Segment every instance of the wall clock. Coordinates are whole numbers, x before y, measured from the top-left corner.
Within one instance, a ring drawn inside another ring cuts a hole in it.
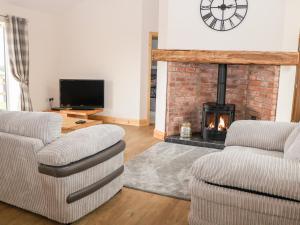
[[[248,0],[201,0],[200,10],[201,16],[206,25],[212,29],[219,31],[228,31],[233,29],[239,25],[245,18],[247,14],[248,8]]]

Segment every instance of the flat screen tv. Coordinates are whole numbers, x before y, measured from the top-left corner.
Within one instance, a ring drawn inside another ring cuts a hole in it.
[[[88,80],[60,79],[60,107],[62,108],[83,109],[87,109],[104,108],[104,80]]]

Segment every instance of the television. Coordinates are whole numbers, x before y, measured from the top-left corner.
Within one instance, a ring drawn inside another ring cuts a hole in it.
[[[104,108],[104,89],[105,85],[104,80],[90,80],[60,79],[60,107],[62,108],[83,109],[87,109]]]

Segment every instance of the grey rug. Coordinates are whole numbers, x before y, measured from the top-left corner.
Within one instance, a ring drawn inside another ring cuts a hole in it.
[[[217,149],[203,148],[162,142],[153,146],[141,154],[134,159],[127,162],[125,167],[124,180],[125,186],[131,188],[158,194],[177,198],[186,200],[190,200],[190,195],[188,191],[188,185],[190,177],[190,169],[193,163],[199,158],[204,155],[218,151]]]

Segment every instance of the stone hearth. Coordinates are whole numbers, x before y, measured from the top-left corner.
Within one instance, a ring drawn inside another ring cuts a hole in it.
[[[167,102],[166,129],[166,135],[169,136],[178,134],[182,122],[187,121],[191,122],[193,132],[201,132],[201,126],[202,107],[204,102],[215,102],[217,97],[218,64],[205,64],[183,63],[168,63],[168,79]],[[228,72],[226,94],[226,104],[236,104],[236,120],[255,118],[259,120],[275,120],[279,81],[280,66],[260,65],[228,65]]]

